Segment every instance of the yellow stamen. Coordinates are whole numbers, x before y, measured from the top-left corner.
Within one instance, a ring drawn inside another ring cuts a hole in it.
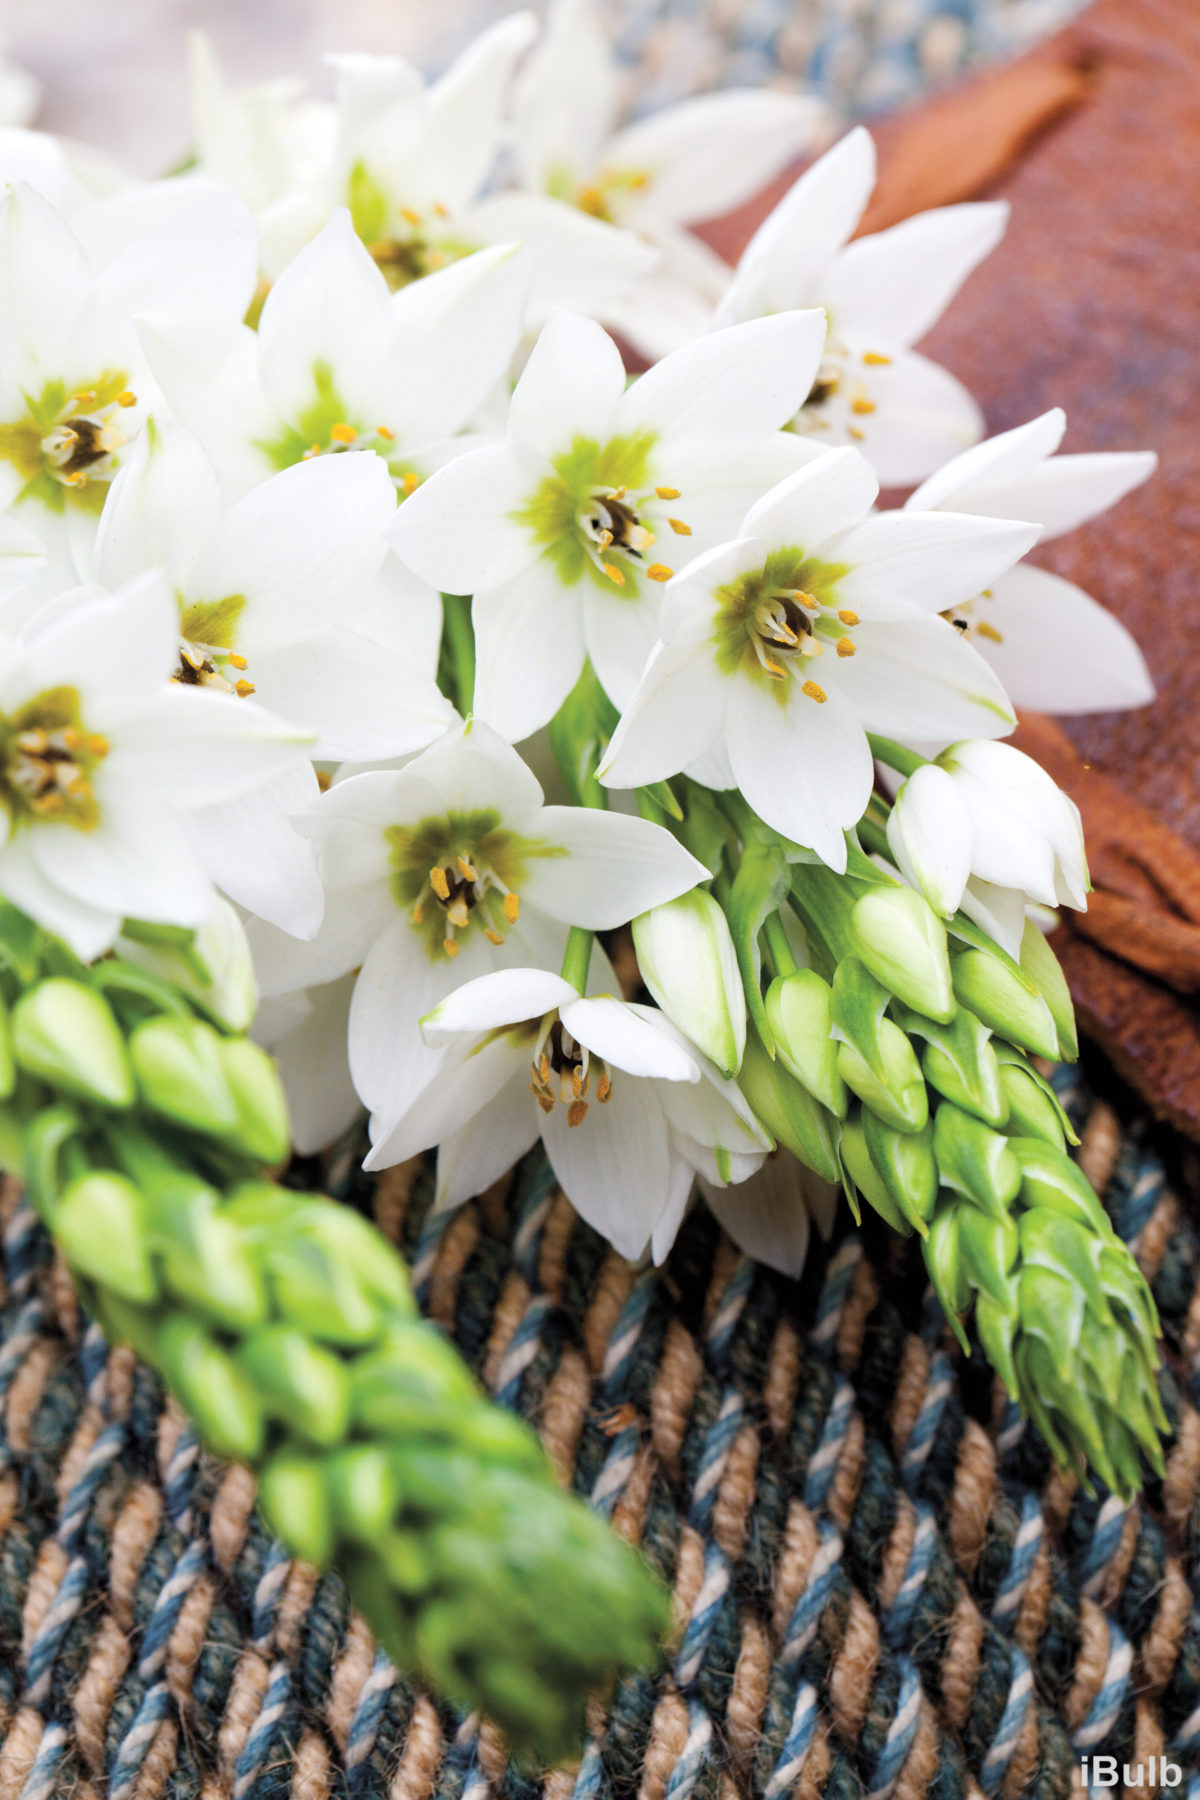
[[[814,681],[809,680],[804,683],[801,691],[818,703],[825,703],[827,696],[824,690]]]
[[[580,1098],[584,1092],[583,1073],[581,1068],[577,1065],[573,1068],[571,1077],[572,1091],[575,1098]]]
[[[239,698],[244,698],[250,696],[256,691],[255,684],[241,678],[235,685],[234,691]]]
[[[400,210],[401,216],[414,228],[420,225],[421,221],[419,213],[413,209],[408,207],[402,207]]]
[[[672,578],[674,571],[664,564],[655,563],[648,566],[645,573],[649,579],[656,582],[666,582]]]
[[[859,442],[865,438],[865,434],[860,428],[853,426],[848,426],[848,435]]]
[[[418,926],[423,923],[424,913],[422,905],[418,902],[414,907],[410,916],[412,924]]]
[[[228,656],[228,660],[231,666],[239,670],[245,669],[248,665],[247,659],[243,656],[237,653],[231,651]]]
[[[503,897],[502,909],[505,919],[511,924],[515,924],[519,917],[519,896],[514,892],[509,892]]]
[[[456,859],[458,867],[465,879],[474,883],[478,879],[476,869],[468,859],[460,855]]]
[[[611,1097],[612,1085],[610,1078],[606,1072],[600,1079],[597,1085],[596,1096],[598,1101],[602,1104],[606,1104]]]
[[[492,928],[487,928],[485,934],[489,942],[496,946],[501,946],[504,942],[503,937]]]
[[[304,459],[308,459],[317,456],[321,455],[321,446],[314,442],[304,454]]]
[[[452,959],[457,956],[459,947],[455,941],[451,938],[447,937],[444,941],[443,946],[446,956]]]
[[[449,898],[449,884],[444,870],[439,866],[435,866],[430,869],[429,879],[437,897],[444,902]]]
[[[688,536],[692,535],[691,527],[683,521],[673,517],[669,517],[667,522],[674,533],[680,536]]]
[[[850,657],[856,654],[856,647],[850,637],[843,637],[837,641],[836,650],[840,658]]]
[[[869,351],[864,353],[862,359],[864,364],[876,366],[887,366],[892,362],[892,358],[886,354]]]
[[[56,790],[52,790],[31,800],[29,804],[34,812],[42,816],[52,816],[60,814],[65,810],[67,802],[65,797]]]
[[[319,791],[323,793],[328,792],[332,784],[332,778],[328,771],[321,770],[316,770],[316,778]]]
[[[623,501],[626,493],[626,489],[623,485],[613,490],[610,490],[610,498],[618,502]]]
[[[394,437],[393,431],[386,426],[382,425],[376,428],[376,434],[388,441],[392,441]]]
[[[137,396],[131,390],[125,389],[117,397],[117,404],[123,408],[131,408],[137,404]]]
[[[601,565],[604,571],[615,584],[622,587],[625,585],[625,577],[622,571],[613,563],[605,562]]]
[[[402,485],[406,497],[411,495],[420,484],[420,478],[414,471],[407,471],[402,478]]]
[[[348,444],[354,442],[358,435],[357,430],[345,422],[340,422],[333,425],[330,432],[331,441],[339,443]]]
[[[792,597],[807,610],[820,611],[820,604],[812,594],[799,589],[792,591]]]
[[[88,748],[93,757],[100,758],[107,756],[110,747],[109,742],[103,735],[93,734],[88,737]]]
[[[859,415],[868,415],[873,413],[876,409],[875,403],[864,397],[858,397],[852,403],[851,411]]]
[[[1003,634],[988,622],[980,620],[975,627],[978,634],[993,642],[1001,643],[1004,641]]]
[[[859,616],[851,610],[847,609],[840,609],[837,614],[839,621],[845,625],[852,626],[859,623]]]
[[[597,542],[600,549],[605,550],[610,546],[613,541],[613,534],[611,530],[603,529],[599,535]]]
[[[672,501],[681,497],[681,491],[674,488],[663,486],[659,486],[655,488],[655,495],[660,499],[668,501]]]
[[[95,390],[82,390],[72,395],[72,400],[77,403],[89,403],[95,400],[97,396]]]
[[[823,646],[810,635],[804,637],[800,643],[800,653],[807,658],[816,658],[823,654]]]
[[[530,1089],[542,1111],[548,1114],[554,1112],[554,1099],[542,1093],[534,1083],[529,1083]]]
[[[542,1081],[545,1085],[549,1085],[551,1070],[549,1059],[547,1055],[543,1051],[538,1066],[538,1070]]]
[[[568,1127],[575,1127],[581,1124],[586,1117],[588,1110],[588,1103],[581,1099],[576,1099],[569,1104],[567,1115],[567,1121]]]
[[[448,210],[444,204],[440,202],[433,202],[432,210],[437,218],[444,219],[449,216]]]

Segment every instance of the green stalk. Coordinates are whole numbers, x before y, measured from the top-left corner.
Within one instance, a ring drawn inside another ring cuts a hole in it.
[[[789,944],[781,914],[777,911],[768,916],[764,923],[763,930],[769,955],[776,975],[782,977],[793,974],[799,966]]]
[[[570,930],[560,972],[563,979],[569,982],[581,995],[586,993],[588,976],[594,933],[574,925]]]
[[[929,760],[892,739],[872,733],[867,733],[868,742],[875,760],[884,764],[907,778]]]
[[[443,628],[440,659],[445,676],[444,687],[448,682],[452,697],[460,713],[465,717],[472,711],[475,677],[475,649],[470,597],[443,594]]]

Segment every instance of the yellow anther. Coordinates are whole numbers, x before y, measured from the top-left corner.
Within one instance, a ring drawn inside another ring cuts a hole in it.
[[[231,651],[228,656],[228,660],[231,666],[239,670],[245,669],[248,665],[247,658],[237,653]]]
[[[239,679],[235,685],[234,691],[239,698],[244,698],[250,696],[256,691],[255,684],[243,679]]]
[[[67,804],[66,797],[56,790],[51,790],[46,793],[32,799],[29,804],[34,812],[42,816],[52,816],[60,814],[65,810]]]
[[[453,938],[447,937],[443,943],[443,948],[447,957],[452,959],[457,956],[459,947]]]
[[[859,615],[850,609],[839,609],[837,616],[840,622],[848,627],[859,624]]]
[[[491,928],[487,928],[485,935],[490,943],[496,946],[502,946],[504,942],[503,936]]]
[[[666,565],[659,563],[655,563],[648,566],[645,573],[649,579],[656,582],[666,582],[672,578],[674,571]]]
[[[580,1098],[570,1102],[567,1113],[567,1121],[568,1127],[575,1127],[581,1124],[586,1117],[588,1110],[588,1103]]]
[[[785,669],[764,653],[761,660],[769,675],[776,678],[784,679],[786,675]]]
[[[674,517],[670,517],[667,521],[672,531],[677,535],[686,537],[692,535],[691,527],[685,522]]]
[[[986,621],[978,621],[975,628],[978,634],[993,642],[1002,643],[1004,639],[1002,633]]]
[[[511,891],[503,897],[502,908],[504,916],[508,923],[515,924],[519,917],[519,898],[516,893]]]
[[[137,395],[130,390],[126,389],[121,392],[117,397],[117,404],[123,408],[131,408],[137,404]]]
[[[467,881],[474,882],[478,879],[477,872],[473,864],[466,858],[460,855],[456,859],[458,868]]]
[[[388,441],[392,441],[394,437],[393,431],[387,426],[381,425],[376,428],[376,434]]]
[[[601,550],[605,550],[610,546],[613,541],[613,534],[611,530],[605,529],[601,531],[597,540],[598,546]]]
[[[625,577],[623,573],[615,564],[605,561],[602,565],[603,570],[616,585],[623,587],[625,583]]]
[[[405,221],[415,228],[420,225],[421,221],[420,214],[412,208],[406,207],[401,207],[400,212]]]
[[[303,459],[306,460],[321,455],[321,445],[314,443],[303,454]]]
[[[331,440],[337,443],[348,444],[353,442],[357,439],[358,433],[356,429],[347,423],[340,422],[335,424],[331,427],[330,434]]]
[[[860,441],[865,438],[865,433],[859,428],[851,425],[847,427],[848,435],[853,439]]]
[[[863,354],[862,360],[865,364],[875,366],[886,366],[891,364],[892,357],[886,354],[868,351]]]
[[[420,478],[414,471],[406,471],[402,477],[403,490],[406,497],[411,495],[420,484]]]
[[[609,497],[615,501],[620,502],[624,500],[627,488],[623,485],[615,489],[610,490]]]
[[[412,924],[418,926],[423,923],[424,913],[422,905],[418,902],[413,909],[410,918]]]
[[[573,1096],[578,1099],[583,1096],[584,1090],[583,1073],[581,1067],[577,1065],[572,1069],[571,1080]]]
[[[612,1091],[612,1085],[610,1077],[606,1073],[600,1077],[597,1085],[596,1094],[597,1099],[601,1104],[605,1104],[609,1101]]]
[[[667,501],[672,501],[681,497],[681,491],[674,488],[663,486],[659,486],[655,488],[655,494],[659,499]]]
[[[844,636],[837,641],[836,649],[839,658],[851,657],[856,654],[856,646],[848,636]]]
[[[543,1052],[539,1060],[538,1069],[542,1082],[548,1086],[550,1081],[551,1068],[548,1056]]]
[[[93,757],[102,758],[108,754],[110,746],[107,738],[98,734],[91,734],[88,739],[88,750]]]
[[[446,219],[449,215],[447,207],[439,201],[433,203],[432,210],[437,217],[441,219]]]
[[[858,415],[868,415],[873,413],[876,409],[875,403],[865,397],[858,397],[852,403],[851,411]]]
[[[827,696],[825,692],[815,681],[809,680],[802,685],[802,692],[818,703],[825,703]]]
[[[553,1112],[555,1104],[553,1098],[544,1094],[534,1083],[529,1083],[530,1089],[542,1111],[548,1114]]]
[[[798,589],[793,591],[793,596],[796,601],[807,610],[820,611],[820,603],[811,593]]]
[[[435,893],[440,900],[444,901],[448,900],[450,892],[448,879],[443,868],[436,865],[429,871],[429,879]]]
[[[81,390],[72,395],[72,399],[75,403],[80,404],[90,403],[95,400],[97,396],[95,390]]]

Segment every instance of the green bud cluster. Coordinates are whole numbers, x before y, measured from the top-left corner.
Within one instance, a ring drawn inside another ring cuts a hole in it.
[[[1156,1386],[1158,1318],[1145,1280],[1066,1148],[1076,1140],[1057,1098],[1030,1056],[1072,1059],[1078,1051],[1070,998],[1059,964],[1040,932],[1028,924],[1017,962],[961,913],[946,928],[920,895],[854,851],[846,877],[802,862],[791,868],[789,902],[803,924],[814,967],[798,968],[783,953],[763,999],[764,1031],[756,1012],[740,1080],[763,1124],[824,1179],[840,1181],[857,1215],[864,1200],[900,1233],[920,1235],[931,1280],[964,1349],[969,1349],[963,1321],[972,1309],[984,1352],[1060,1461],[1083,1473],[1088,1463],[1116,1493],[1128,1497],[1141,1487],[1140,1455],[1162,1471],[1159,1433],[1167,1428]]]
[[[555,1760],[579,1750],[587,1698],[625,1668],[651,1661],[668,1622],[668,1598],[641,1558],[581,1502],[561,1491],[535,1433],[484,1396],[448,1341],[416,1314],[403,1261],[375,1229],[346,1206],[274,1185],[262,1170],[287,1152],[287,1113],[271,1060],[245,1039],[205,1019],[183,990],[112,957],[85,970],[16,919],[1,938],[0,1158],[24,1173],[32,1202],[63,1250],[87,1306],[111,1340],[127,1342],[164,1376],[212,1450],[254,1468],[264,1517],[292,1555],[340,1570],[387,1653],[466,1709],[481,1709],[505,1731],[515,1751]]]

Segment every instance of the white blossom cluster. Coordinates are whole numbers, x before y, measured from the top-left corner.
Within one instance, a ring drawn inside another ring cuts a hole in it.
[[[874,180],[874,146],[859,128],[811,162],[730,269],[690,228],[747,200],[821,139],[817,105],[783,93],[724,91],[621,126],[615,63],[588,0],[556,0],[541,38],[526,12],[503,19],[430,86],[400,57],[335,56],[336,100],[313,100],[285,82],[234,92],[203,40],[192,45],[194,159],[182,174],[139,182],[73,146],[11,124],[0,142],[0,893],[89,961],[110,951],[127,920],[197,929],[233,1013],[249,1014],[250,967],[292,1100],[296,1148],[314,1152],[367,1110],[376,1169],[437,1145],[439,1205],[476,1194],[540,1138],[569,1197],[625,1254],[666,1253],[698,1177],[730,1229],[785,1268],[802,1259],[807,1216],[780,1198],[793,1175],[739,1083],[747,1010],[711,841],[766,839],[842,875],[874,787],[881,739],[913,764],[886,822],[893,865],[945,917],[962,910],[1015,956],[1029,906],[1085,905],[1086,871],[1075,808],[1037,768],[1002,744],[1018,703],[1062,712],[1143,704],[1153,688],[1125,627],[1080,589],[1021,560],[1036,543],[1084,523],[1148,476],[1148,454],[1056,455],[1066,421],[1055,411],[985,443],[980,409],[953,376],[913,349],[1005,229],[1003,203],[952,206],[855,238]],[[614,970],[630,920],[653,1005],[627,999]],[[879,484],[916,488],[900,510],[876,511]]]

